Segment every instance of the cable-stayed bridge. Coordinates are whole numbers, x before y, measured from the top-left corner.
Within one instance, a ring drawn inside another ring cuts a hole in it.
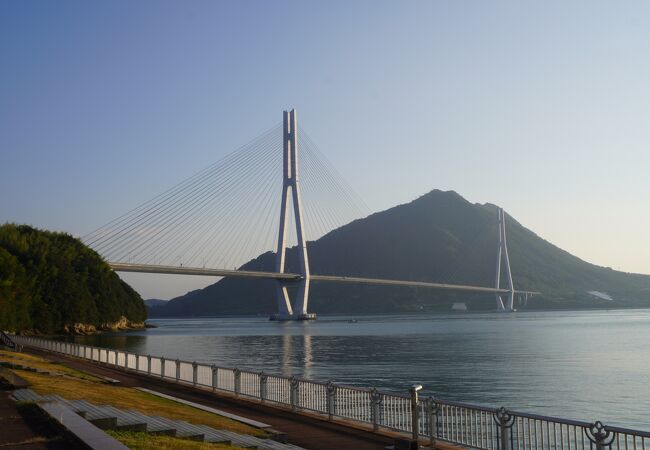
[[[515,311],[515,295],[523,302],[538,292],[514,289],[506,240],[505,213],[498,209],[497,264],[493,287],[451,282],[391,279],[319,274],[310,271],[307,237],[314,240],[335,229],[367,214],[367,207],[297,124],[296,110],[284,111],[283,122],[221,160],[87,235],[82,239],[101,254],[115,271],[270,279],[276,280],[278,311],[272,318],[280,320],[306,320],[315,318],[315,314],[307,312],[311,282],[346,283],[440,289],[493,294],[499,311]],[[269,250],[275,252],[275,270],[251,270],[248,263]],[[290,246],[296,249],[297,263],[293,272],[287,270],[287,250]],[[499,285],[505,276],[506,288]]]

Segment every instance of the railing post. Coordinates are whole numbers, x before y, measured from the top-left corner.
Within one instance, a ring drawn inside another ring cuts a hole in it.
[[[505,407],[501,407],[495,412],[493,417],[498,427],[499,437],[499,450],[512,450],[512,435],[511,430],[514,423],[515,417],[510,414]]]
[[[417,441],[419,436],[419,406],[418,391],[422,389],[421,385],[413,384],[409,390],[411,398],[411,408],[412,436],[413,440]]]
[[[192,382],[193,386],[196,386],[197,384],[198,366],[197,362],[195,360],[192,364],[193,373],[192,376]]]
[[[241,391],[241,374],[240,369],[236,368],[233,370],[234,380],[234,391],[236,396],[238,396]]]
[[[293,376],[289,378],[290,386],[290,400],[291,410],[294,411],[297,409],[298,391],[298,380]]]
[[[328,420],[331,421],[336,414],[336,402],[335,402],[337,387],[334,383],[330,381],[327,385],[326,389],[327,397],[326,399],[327,405]]]
[[[150,375],[151,375],[151,355],[147,355],[147,374]]]
[[[373,431],[378,431],[380,422],[380,414],[379,414],[381,399],[382,401],[382,396],[380,392],[375,388],[373,388],[370,394],[371,416],[373,427]]]
[[[180,365],[181,363],[179,359],[176,359],[175,364],[175,369],[176,367],[175,374],[176,382],[178,383],[180,380]]]
[[[135,369],[138,374],[140,370],[140,355],[135,353],[136,365]]]
[[[267,397],[267,385],[268,377],[264,372],[260,372],[259,377],[259,381],[260,385],[259,388],[260,396],[260,400],[263,404],[264,403]]]
[[[616,435],[616,434],[607,429],[608,428],[599,421],[596,421],[590,425],[585,429],[585,433],[587,437],[595,446],[595,450],[604,450],[610,447]],[[636,447],[636,440],[635,445]]]
[[[160,358],[161,364],[160,362],[161,366],[160,374],[161,378],[164,378],[165,376],[165,358],[163,357]]]
[[[214,365],[211,366],[212,376],[212,383],[213,393],[218,387],[218,367]]]
[[[438,435],[438,416],[439,406],[434,397],[428,397],[425,401],[425,407],[426,413],[428,420],[428,432],[430,439],[430,445],[432,448],[435,446]]]

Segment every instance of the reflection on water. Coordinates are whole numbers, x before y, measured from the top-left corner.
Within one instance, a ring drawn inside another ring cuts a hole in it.
[[[650,371],[650,312],[645,310],[628,311],[562,312],[499,314],[404,315],[355,317],[359,322],[351,323],[348,317],[321,317],[317,322],[279,323],[252,317],[151,320],[158,328],[150,330],[77,338],[84,342],[146,354],[191,360],[321,380],[332,380],[345,384],[404,391],[414,382],[423,384],[426,390],[442,398],[497,406],[504,405],[521,410],[588,420],[596,419],[649,429],[650,393],[648,378]]]

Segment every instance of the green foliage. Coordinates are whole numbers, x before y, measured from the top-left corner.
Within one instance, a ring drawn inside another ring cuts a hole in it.
[[[140,296],[114,273],[98,254],[70,235],[40,230],[24,225],[5,224],[0,227],[0,330],[35,330],[47,333],[61,331],[66,324],[83,323],[99,326],[105,323],[117,321],[122,315],[134,322],[142,322],[146,317],[146,310]]]

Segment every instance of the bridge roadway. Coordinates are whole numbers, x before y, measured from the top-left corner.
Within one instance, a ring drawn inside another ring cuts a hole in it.
[[[300,274],[257,271],[200,268],[192,267],[155,265],[108,262],[112,269],[118,272],[127,272],[207,276],[226,277],[235,277],[269,279],[292,281],[296,281],[302,278]],[[510,290],[478,286],[438,283],[404,280],[381,279],[358,277],[323,275],[311,274],[310,281],[378,285],[413,287],[464,291],[495,294],[500,293],[507,294]],[[540,292],[515,290],[514,294],[540,294]]]

